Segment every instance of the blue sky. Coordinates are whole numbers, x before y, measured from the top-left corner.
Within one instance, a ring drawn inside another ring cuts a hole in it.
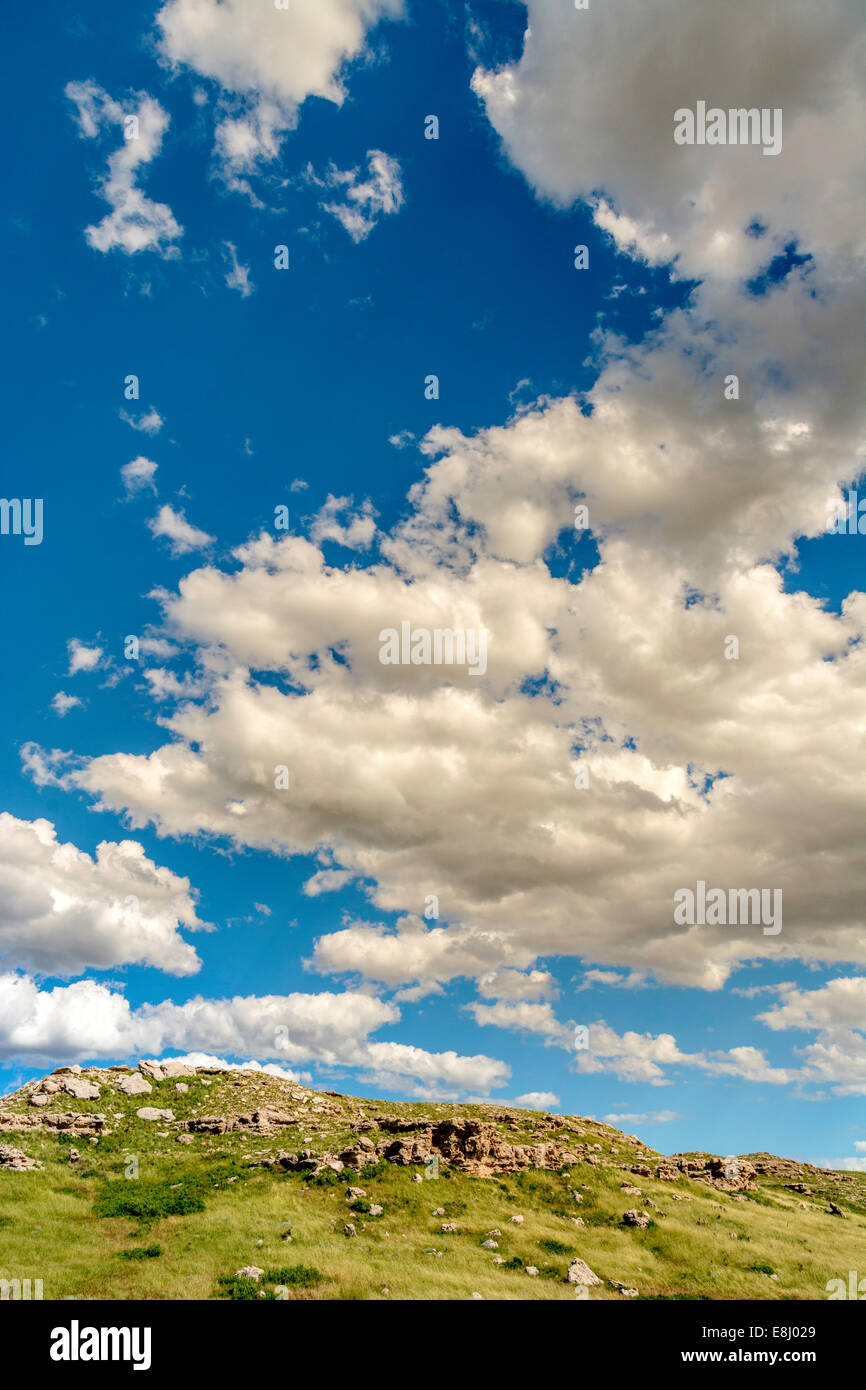
[[[857,222],[826,191],[848,186],[855,155],[842,140],[803,164],[833,125],[806,83],[776,90],[769,13],[754,25],[755,91],[740,93],[743,37],[711,35],[697,5],[662,6],[658,23],[680,25],[685,98],[786,107],[786,147],[776,160],[749,149],[671,153],[671,74],[642,62],[654,36],[632,0],[610,6],[634,36],[627,53],[616,44],[612,15],[577,15],[549,1],[425,5],[384,0],[293,0],[286,14],[235,0],[190,27],[191,0],[163,4],[61,5],[50,25],[22,10],[4,62],[4,96],[18,135],[8,150],[5,497],[44,499],[43,543],[0,536],[6,594],[0,937],[2,1089],[63,1061],[193,1053],[282,1067],[314,1084],[375,1096],[486,1096],[607,1118],[662,1150],[757,1151],[866,1165],[862,815],[863,534],[827,535],[827,506],[861,478],[863,427],[855,352]],[[432,618],[489,632],[488,672],[385,667],[376,659],[379,629]],[[725,888],[776,887],[785,895],[784,929],[674,926],[671,893],[700,879]],[[851,8],[838,0],[820,61],[839,78],[849,74]],[[792,59],[816,37],[805,13],[789,33]],[[282,761],[292,773],[285,795],[268,784]],[[590,789],[572,787],[578,756],[590,767]],[[589,503],[589,533],[571,524],[578,500]],[[725,373],[739,373],[740,399],[724,399]],[[574,1025],[590,1026],[590,1048],[574,1049]],[[123,139],[128,114],[140,117],[138,141]]]

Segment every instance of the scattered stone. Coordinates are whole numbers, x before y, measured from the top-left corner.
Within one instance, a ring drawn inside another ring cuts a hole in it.
[[[494,1250],[498,1250],[499,1246],[497,1241],[489,1239],[482,1242],[482,1248]]]
[[[643,1228],[647,1228],[650,1223],[650,1218],[646,1213],[633,1209],[629,1209],[623,1215],[622,1220],[624,1224],[632,1227]]]
[[[829,1201],[829,1210],[831,1214],[844,1217],[845,1213],[835,1202]]]
[[[138,1062],[138,1069],[144,1076],[154,1080],[161,1080],[165,1078],[165,1073],[163,1067],[157,1062],[153,1060],[143,1060]]]
[[[347,1193],[347,1200],[355,1200],[363,1198],[366,1198],[367,1194],[366,1190],[353,1186],[349,1186]]]
[[[584,1219],[579,1217],[575,1218],[571,1218],[571,1222],[574,1226],[579,1227],[584,1227],[585,1223]]]
[[[525,1267],[525,1272],[528,1276],[533,1277],[537,1277],[539,1271],[537,1267],[531,1265]]]
[[[496,1266],[504,1264],[504,1257],[497,1255],[493,1257],[492,1263]]]
[[[172,1059],[162,1064],[164,1078],[193,1077],[197,1074],[195,1068],[178,1060]]]
[[[343,1230],[346,1237],[355,1237],[357,1233],[354,1223],[345,1223]]]
[[[482,1300],[483,1296],[478,1292],[473,1292],[470,1297],[474,1300]]]
[[[576,1258],[570,1263],[567,1275],[567,1282],[578,1285],[589,1286],[598,1285],[602,1282],[582,1259]]]
[[[186,1134],[184,1134],[177,1136],[176,1142],[187,1145],[194,1143],[193,1136]]]
[[[80,1154],[78,1148],[72,1147],[69,1151],[69,1155],[68,1160],[70,1164],[77,1164],[80,1160]]]
[[[138,1118],[147,1121],[174,1121],[175,1117],[173,1112],[170,1110],[151,1107],[142,1107],[136,1111]]]
[[[641,1196],[643,1192],[639,1188],[629,1184],[623,1183],[620,1190],[629,1195]]]
[[[442,1223],[440,1229],[442,1233],[457,1233],[457,1224],[452,1222],[450,1223]]]
[[[369,1215],[372,1217],[376,1217],[382,1215],[383,1211],[383,1206],[373,1203],[370,1206]]]
[[[178,1093],[186,1093],[190,1090],[186,1083],[178,1082],[175,1084],[175,1088]]]
[[[487,1232],[487,1238],[497,1238],[501,1236],[501,1231],[498,1229],[494,1229]]]
[[[445,1214],[445,1209],[441,1207],[435,1209],[432,1213],[433,1217],[444,1216]]]
[[[510,1219],[513,1224],[524,1224],[524,1215],[513,1215]]]
[[[414,1174],[412,1179],[413,1183],[419,1183],[423,1182],[423,1176],[419,1173]]]
[[[248,1278],[258,1282],[264,1273],[264,1270],[253,1265],[243,1267],[234,1273],[236,1278]]]
[[[153,1088],[149,1081],[139,1073],[135,1073],[122,1077],[118,1084],[117,1089],[125,1095],[131,1096],[151,1093]]]
[[[39,1092],[33,1092],[29,1098],[29,1105],[36,1107],[42,1107],[48,1105],[51,1099],[50,1095]]]

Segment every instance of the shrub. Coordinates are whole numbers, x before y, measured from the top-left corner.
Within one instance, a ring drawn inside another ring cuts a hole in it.
[[[299,1264],[266,1271],[264,1278],[267,1283],[280,1286],[295,1287],[311,1287],[323,1281],[325,1277],[319,1270],[314,1267]]]
[[[136,1218],[144,1228],[169,1215],[182,1215],[205,1210],[205,1204],[199,1185],[191,1182],[174,1185],[167,1182],[156,1182],[121,1180],[107,1183],[94,1199],[94,1210],[97,1216]]]
[[[157,1258],[163,1254],[162,1246],[155,1244],[145,1247],[141,1247],[124,1250],[116,1252],[118,1258],[129,1260],[140,1260]]]

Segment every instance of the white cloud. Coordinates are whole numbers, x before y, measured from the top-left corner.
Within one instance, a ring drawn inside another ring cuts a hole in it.
[[[155,408],[150,407],[147,411],[135,416],[121,408],[119,412],[120,417],[134,429],[152,436],[158,433],[162,428],[164,421]]]
[[[381,216],[398,213],[403,204],[403,192],[400,166],[397,160],[381,151],[372,150],[367,152],[368,170],[366,178],[361,178],[357,169],[345,171],[333,168],[326,175],[325,182],[326,186],[342,190],[342,200],[323,203],[324,209],[336,218],[356,243],[366,239]]]
[[[330,540],[351,549],[364,549],[369,547],[375,535],[376,527],[369,500],[363,503],[360,512],[348,516],[346,524],[338,520],[340,514],[350,509],[354,503],[352,497],[336,497],[330,494],[313,520],[310,529],[310,537],[317,545],[323,540]]]
[[[190,1055],[256,1055],[276,1064],[279,1074],[292,1076],[300,1063],[362,1070],[363,1077],[386,1090],[408,1085],[428,1094],[451,1096],[503,1086],[511,1073],[504,1063],[483,1055],[465,1057],[453,1052],[431,1053],[411,1045],[370,1041],[368,1034],[401,1018],[395,1006],[363,993],[330,993],[208,999],[197,996],[180,1005],[167,1001],[133,1008],[121,994],[91,979],[41,992],[28,976],[0,975],[0,1055],[23,1060],[100,1058],[105,1060],[128,1056],[159,1056],[168,1050]]]
[[[88,647],[77,639],[70,639],[67,644],[69,656],[69,665],[67,674],[72,675],[82,671],[87,672],[92,671],[99,663],[103,655],[103,650],[99,647]]]
[[[127,495],[133,495],[145,489],[150,489],[155,495],[156,491],[154,480],[158,465],[143,456],[139,456],[122,467],[120,473]]]
[[[129,256],[148,249],[166,257],[177,253],[176,242],[184,232],[166,204],[154,202],[144,194],[138,184],[139,172],[159,154],[170,119],[158,102],[146,94],[140,92],[136,103],[130,102],[126,107],[112,98],[93,81],[67,83],[66,96],[76,104],[80,134],[93,140],[107,127],[118,127],[122,146],[109,156],[107,173],[98,184],[99,195],[110,204],[111,211],[99,224],[85,228],[85,236],[91,248],[104,252],[117,248]]]
[[[549,1111],[560,1106],[560,1098],[554,1092],[528,1092],[515,1098],[515,1104],[535,1111]]]
[[[155,537],[166,537],[170,542],[173,555],[180,556],[197,549],[203,549],[212,543],[214,538],[187,521],[183,510],[175,511],[169,504],[164,504],[159,510],[156,516],[147,523]]]
[[[83,707],[83,701],[77,697],[69,695],[59,690],[52,699],[51,703],[51,707],[58,716],[62,718],[75,707]]]
[[[863,151],[856,134],[866,122],[863,26],[856,0],[831,0],[818,11],[808,0],[769,0],[758,9],[748,0],[735,0],[723,7],[682,4],[669,0],[648,6],[640,0],[610,0],[580,12],[542,0],[527,0],[528,23],[521,59],[494,72],[477,67],[472,84],[508,154],[539,195],[565,207],[580,197],[598,208],[596,217],[624,250],[635,250],[654,263],[679,254],[682,273],[741,277],[755,270],[767,247],[745,230],[758,217],[775,248],[799,234],[809,250],[825,248],[841,260],[863,253],[866,246],[862,213]],[[675,110],[694,106],[699,98],[710,106],[783,109],[783,151],[766,158],[757,146],[683,146],[673,143]]]
[[[619,1127],[626,1125],[651,1125],[672,1122],[684,1117],[671,1109],[651,1112],[639,1113],[613,1113],[603,1116],[604,1123]]]
[[[247,0],[168,0],[156,15],[161,55],[173,67],[184,67],[219,84],[223,94],[216,134],[216,153],[221,173],[230,187],[260,201],[253,193],[248,179],[278,159],[285,134],[296,127],[300,105],[312,94],[340,105],[345,97],[344,69],[348,62],[362,53],[367,33],[381,18],[397,18],[403,12],[403,0],[294,0],[286,11]]]
[[[223,258],[228,262],[229,268],[225,275],[225,282],[228,287],[239,292],[243,298],[248,297],[255,291],[249,277],[249,266],[241,264],[238,260],[235,245],[229,241],[223,241]]]
[[[189,881],[150,861],[138,841],[101,842],[93,858],[70,843],[58,843],[54,826],[47,820],[24,821],[0,812],[0,951],[6,968],[20,967],[51,975],[74,975],[89,968],[106,969],[130,963],[145,964],[180,976],[195,973],[201,965],[194,949],[180,936],[180,929],[201,930]]]
[[[477,981],[479,993],[484,999],[537,1001],[556,998],[559,991],[554,977],[548,971],[534,970],[526,972],[510,969],[504,969],[483,974]]]

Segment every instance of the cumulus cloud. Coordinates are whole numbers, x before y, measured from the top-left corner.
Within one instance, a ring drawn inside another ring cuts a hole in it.
[[[357,1069],[387,1090],[406,1085],[427,1095],[452,1096],[504,1086],[511,1072],[504,1063],[483,1055],[464,1057],[454,1052],[432,1053],[407,1044],[370,1041],[369,1033],[400,1020],[399,1009],[373,996],[356,992],[208,999],[198,996],[180,1005],[167,1001],[133,1008],[119,992],[90,979],[43,991],[27,975],[0,974],[0,1056],[37,1063],[45,1060],[114,1059],[123,1057],[159,1056],[168,1051],[192,1055],[254,1055],[274,1063],[282,1075],[294,1075],[296,1066],[311,1062],[328,1068]]]
[[[164,504],[159,510],[156,516],[147,523],[149,528],[155,537],[163,537],[169,540],[173,556],[180,556],[197,549],[203,549],[212,543],[214,538],[188,522],[182,509],[177,511],[168,504]]]
[[[508,155],[539,195],[565,207],[582,198],[595,208],[596,218],[622,249],[657,263],[678,257],[682,273],[742,277],[757,269],[767,248],[745,230],[758,220],[777,249],[797,235],[809,250],[825,248],[842,261],[864,253],[866,242],[862,213],[863,147],[856,135],[866,122],[866,44],[857,0],[831,0],[818,11],[806,0],[771,0],[757,8],[748,0],[734,0],[723,8],[662,0],[650,7],[637,0],[610,0],[581,12],[544,0],[526,0],[527,26],[521,58],[494,71],[478,66],[471,82]],[[711,107],[783,110],[783,151],[766,158],[758,145],[691,146],[674,144],[674,112],[694,107],[699,99]]]
[[[537,1091],[539,1092],[528,1092],[515,1098],[515,1104],[533,1110],[547,1111],[559,1107],[561,1103],[559,1096],[552,1092]]]
[[[155,495],[156,491],[154,480],[158,465],[143,456],[139,456],[120,468],[120,473],[127,495],[132,495],[149,488]]]
[[[619,1127],[626,1125],[652,1125],[671,1122],[684,1118],[678,1113],[671,1110],[656,1111],[641,1113],[613,1113],[603,1116],[604,1123]]]
[[[74,708],[83,706],[82,700],[75,696],[72,696],[62,691],[58,691],[51,700],[51,707],[58,716],[62,718]]]
[[[157,101],[143,92],[125,106],[92,81],[67,83],[66,95],[76,106],[80,134],[86,139],[95,139],[107,128],[118,127],[122,146],[109,156],[107,173],[97,184],[99,195],[109,204],[111,211],[100,223],[86,228],[85,237],[91,247],[104,253],[116,248],[129,256],[148,249],[166,257],[177,253],[176,243],[183,233],[170,208],[147,197],[138,183],[141,172],[159,153],[170,118]]]
[[[127,964],[146,964],[178,976],[194,974],[201,965],[194,948],[181,937],[180,929],[200,930],[205,926],[197,916],[194,893],[188,880],[151,861],[138,841],[101,842],[93,858],[70,843],[59,843],[53,824],[43,818],[28,822],[0,812],[0,955],[6,968],[18,967],[52,975],[76,975],[89,968],[104,969]]]
[[[72,675],[82,671],[87,672],[92,671],[99,663],[103,655],[103,649],[97,646],[89,647],[77,639],[71,639],[67,644],[69,656],[69,665],[67,674]]]
[[[310,538],[317,544],[324,540],[329,540],[351,549],[366,549],[375,537],[376,527],[370,502],[365,500],[359,512],[352,514],[353,499],[349,497],[336,497],[330,494],[310,525]],[[350,513],[345,521],[340,521],[339,516],[346,511]]]
[[[245,0],[170,0],[156,14],[159,48],[164,60],[174,68],[187,67],[200,77],[215,81],[222,93],[214,148],[221,174],[230,188],[247,194],[257,201],[248,179],[278,159],[285,135],[297,125],[299,109],[308,96],[316,96],[341,105],[346,95],[345,66],[362,53],[368,31],[382,18],[397,18],[403,12],[403,0],[316,0],[316,4],[292,3],[286,10]]]

